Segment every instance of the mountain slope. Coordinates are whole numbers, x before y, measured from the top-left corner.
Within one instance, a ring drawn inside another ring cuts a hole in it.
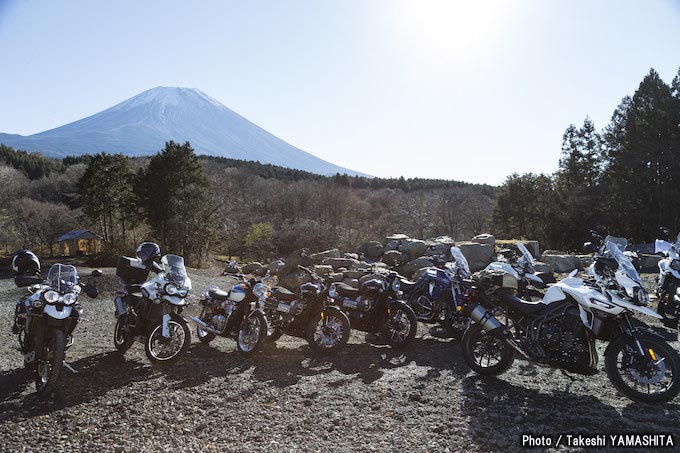
[[[157,87],[144,92],[97,114],[54,129],[27,136],[0,133],[0,143],[29,151],[39,151],[49,156],[60,157],[105,151],[135,156],[152,154],[162,149],[166,141],[190,142],[198,154],[202,154],[257,161],[328,175],[337,173],[362,174],[333,164],[295,147],[264,130],[197,89],[169,87]]]

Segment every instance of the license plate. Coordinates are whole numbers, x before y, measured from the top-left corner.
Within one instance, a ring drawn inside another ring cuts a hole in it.
[[[277,311],[282,311],[280,312],[288,313],[290,310],[290,306],[286,304],[282,303],[279,303],[277,307]]]

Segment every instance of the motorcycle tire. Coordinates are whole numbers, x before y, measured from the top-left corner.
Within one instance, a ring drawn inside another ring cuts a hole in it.
[[[383,324],[383,335],[389,345],[394,349],[402,349],[411,343],[415,337],[417,330],[417,318],[411,307],[403,303],[393,303],[390,309],[390,313]],[[401,322],[408,326],[408,331],[406,335],[396,336],[396,333],[389,327],[395,322],[399,322],[397,317],[401,318]]]
[[[236,340],[238,351],[242,354],[248,356],[252,355],[259,350],[261,344],[267,335],[267,323],[264,314],[258,310],[255,310],[243,320],[239,329]],[[248,342],[246,342],[247,335],[254,337]]]
[[[306,333],[306,339],[314,353],[327,355],[334,354],[346,344],[349,338],[350,332],[350,323],[348,318],[342,311],[335,307],[328,307],[323,311],[324,315],[322,320],[322,311],[316,312],[311,318],[307,326]]]
[[[127,331],[128,318],[128,314],[122,314],[117,320],[114,330],[113,340],[115,348],[122,354],[125,354],[127,352],[134,342],[134,337],[131,333]]]
[[[662,323],[668,327],[677,328],[679,319],[677,314],[678,308],[675,301],[672,299],[676,293],[677,289],[676,285],[670,284],[668,290],[663,298],[659,302],[657,308],[657,312],[662,318]]]
[[[173,342],[176,338],[165,339],[162,335],[162,320],[160,320],[151,327],[145,340],[145,353],[152,364],[160,366],[170,364],[175,362],[187,352],[191,343],[191,333],[187,322],[179,315],[171,312],[170,316],[169,327],[177,337],[181,329],[182,343],[172,354],[162,357],[156,351],[156,346],[169,342]]]
[[[64,334],[62,330],[58,328],[52,328],[44,340],[43,347],[42,358],[35,361],[35,384],[38,397],[42,399],[49,398],[55,390],[62,371],[65,353],[65,343]]]
[[[620,335],[611,342],[605,352],[605,369],[608,377],[616,389],[634,401],[649,403],[661,403],[670,401],[680,393],[680,355],[664,340],[649,336],[639,338],[646,355],[644,364],[639,362],[640,358],[635,340],[627,335]],[[662,382],[671,370],[670,380],[656,393],[649,393],[651,386]],[[624,377],[633,381],[632,385],[628,383]],[[643,392],[646,386],[647,392]]]
[[[463,335],[461,347],[463,360],[476,373],[482,375],[499,375],[508,370],[514,361],[515,355],[515,349],[505,341],[488,334],[482,329],[480,325],[475,323],[469,326]],[[483,365],[484,354],[478,360],[475,356],[475,350],[478,344],[484,348],[496,348],[496,355],[498,362],[491,365],[487,358],[487,365]],[[482,346],[482,342],[487,344]],[[493,341],[493,345],[488,344]]]

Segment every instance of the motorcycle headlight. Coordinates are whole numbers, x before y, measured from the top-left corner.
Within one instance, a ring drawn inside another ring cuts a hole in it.
[[[167,294],[173,296],[178,294],[179,290],[179,288],[175,285],[171,283],[169,283],[165,285],[164,290]]]
[[[674,259],[673,261],[672,259],[670,266],[673,270],[680,271],[680,260]]]
[[[179,289],[177,295],[183,298],[187,296],[189,291],[189,289],[184,287]]]
[[[260,300],[265,298],[267,293],[269,289],[265,284],[261,283],[258,283],[254,285],[253,290],[253,294]]]
[[[400,282],[398,279],[394,279],[391,285],[392,290],[396,293],[397,292],[399,292],[400,286]]]
[[[69,305],[70,305],[76,302],[77,298],[76,294],[72,293],[68,293],[63,296],[63,300],[64,304]]]
[[[47,290],[43,295],[44,298],[47,303],[54,303],[58,301],[59,299],[59,295],[57,291],[51,290]]]
[[[642,306],[646,306],[649,302],[650,301],[648,293],[642,288],[636,288],[635,293],[635,303],[638,305]]]

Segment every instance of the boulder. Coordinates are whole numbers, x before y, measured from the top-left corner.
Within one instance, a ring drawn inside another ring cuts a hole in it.
[[[527,248],[532,255],[536,259],[540,256],[539,243],[538,241],[528,240],[524,240],[522,241],[521,241]]]
[[[496,258],[494,246],[488,244],[472,243],[464,243],[459,245],[461,252],[468,262],[471,271],[474,272],[483,269]]]
[[[370,273],[361,277],[359,280],[360,285],[371,279],[376,278],[382,278],[385,276],[381,274],[371,273]]]
[[[341,282],[343,279],[344,278],[343,273],[339,272],[337,273],[332,273],[328,274],[328,278],[329,278],[331,282]]]
[[[551,266],[552,270],[557,273],[569,273],[573,270],[582,268],[581,262],[578,256],[565,254],[553,255],[544,253],[541,258],[542,261]]]
[[[640,257],[642,272],[649,273],[654,273],[659,272],[658,263],[661,259],[665,259],[662,256],[654,254],[641,254]]]
[[[398,250],[408,255],[411,260],[424,255],[429,245],[424,241],[416,239],[409,239],[404,241],[403,241]]]
[[[329,265],[314,265],[313,267],[315,272],[320,276],[330,275],[333,271],[333,267]]]
[[[237,274],[241,273],[241,269],[238,265],[237,262],[232,260],[232,261],[227,262],[227,264],[223,272],[225,274],[229,274],[227,273],[233,274]]]
[[[410,237],[404,234],[398,233],[399,234],[394,234],[385,238],[385,242],[394,241],[400,242],[405,240],[410,239]]]
[[[244,266],[241,271],[245,274],[254,274],[259,273],[260,269],[264,268],[267,269],[259,262],[254,262]]]
[[[342,268],[350,269],[355,268],[359,265],[359,261],[355,259],[349,258],[326,258],[320,263],[326,265],[331,265],[334,270],[338,270]]]
[[[383,246],[380,242],[376,241],[367,241],[362,244],[357,251],[358,255],[363,255],[368,258],[374,260],[379,258],[383,254],[385,250]]]
[[[487,244],[493,246],[495,246],[496,241],[494,236],[490,234],[480,234],[476,236],[475,236],[470,240],[473,242],[483,244]]]
[[[584,269],[588,268],[593,262],[593,256],[591,255],[576,255],[579,259],[581,264],[581,268]]]
[[[442,244],[447,245],[450,247],[449,248],[454,245],[455,245],[455,243],[454,239],[449,236],[439,236],[435,238],[433,238],[428,240],[428,242],[438,244]]]
[[[536,273],[546,272],[550,272],[552,271],[552,267],[548,264],[543,262],[537,261],[535,263],[535,267]]]
[[[271,262],[268,267],[268,272],[269,270],[270,275],[278,275],[284,270],[285,266],[285,262],[281,259],[278,259]]]
[[[359,259],[359,255],[355,253],[344,253],[343,257],[346,258],[354,259],[358,260]]]
[[[384,247],[385,251],[398,250],[401,243],[400,241],[392,240],[391,241],[387,241]]]
[[[390,267],[394,267],[399,266],[405,263],[408,259],[408,255],[405,254],[396,250],[389,250],[384,253],[382,259],[383,263]]]
[[[298,266],[310,267],[313,263],[308,253],[308,249],[301,249],[293,252],[284,259],[285,266],[279,273],[279,275],[285,275],[294,272],[299,271]]]
[[[350,270],[343,272],[344,279],[345,278],[354,279],[358,279],[365,275],[367,273],[366,271],[356,270]]]
[[[342,280],[342,283],[346,284],[354,288],[359,288],[359,280],[357,279],[346,278]]]
[[[278,284],[294,292],[301,284],[309,282],[311,278],[307,272],[300,270],[284,275],[279,281]]]
[[[440,256],[447,260],[452,257],[451,256],[450,250],[452,246],[448,244],[442,243],[435,243],[427,248],[426,253],[425,251],[426,256]]]
[[[404,276],[408,277],[412,276],[415,272],[421,268],[425,267],[432,266],[433,262],[431,257],[422,256],[410,261],[401,268],[401,272]]]
[[[313,264],[321,264],[325,259],[330,258],[341,258],[342,256],[341,252],[336,248],[316,253],[309,255],[309,259],[310,258]]]

